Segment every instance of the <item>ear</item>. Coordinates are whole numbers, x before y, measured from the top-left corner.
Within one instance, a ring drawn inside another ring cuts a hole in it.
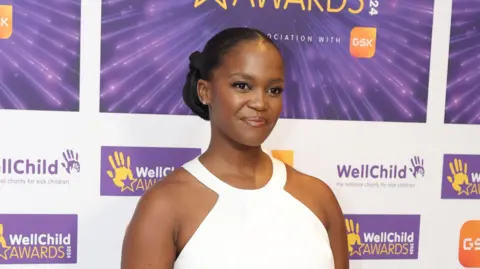
[[[203,104],[208,105],[211,103],[211,87],[209,82],[205,80],[201,79],[197,81],[197,95],[198,95],[200,100]]]

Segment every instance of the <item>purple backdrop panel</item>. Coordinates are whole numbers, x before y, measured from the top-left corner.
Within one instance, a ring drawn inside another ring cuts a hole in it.
[[[451,28],[450,47],[448,74],[448,81],[446,98],[445,119],[445,123],[472,124],[480,124],[480,24],[480,0],[453,0],[453,4]]]
[[[433,0],[376,1],[352,0],[311,1],[267,0],[238,1],[230,0],[214,0],[198,1],[196,8],[194,0],[163,1],[159,0],[135,0],[113,1],[103,0],[102,15],[101,93],[100,102],[100,112],[187,115],[191,113],[182,100],[181,93],[188,67],[188,57],[191,52],[202,49],[207,40],[215,33],[225,28],[239,26],[255,27],[269,34],[281,48],[286,64],[287,80],[282,118],[411,122],[425,122],[427,101],[433,10]],[[350,53],[351,35],[353,27],[376,27],[376,50],[373,58],[355,58]],[[376,7],[377,15],[373,15],[371,7]]]
[[[79,111],[79,105],[80,17],[80,0],[24,0],[20,1],[0,0],[0,5],[12,5],[13,10],[11,20],[7,20],[13,28],[12,35],[8,38],[0,39],[0,109],[40,110],[59,111]]]

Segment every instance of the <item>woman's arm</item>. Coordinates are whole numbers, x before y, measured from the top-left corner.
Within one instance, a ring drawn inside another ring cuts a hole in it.
[[[330,243],[334,258],[335,269],[349,269],[349,265],[348,246],[346,230],[345,222],[343,214],[337,199],[331,189],[327,186],[328,191],[326,197],[328,201],[326,208],[328,220],[328,227],[327,231],[329,236]]]
[[[156,186],[146,192],[140,200],[137,206],[131,221],[127,228],[123,244],[121,263],[121,269],[172,269],[176,257],[175,234],[176,223],[173,204],[169,191],[163,186]]]

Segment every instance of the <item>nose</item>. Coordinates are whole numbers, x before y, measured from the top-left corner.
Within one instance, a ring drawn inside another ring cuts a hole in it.
[[[251,98],[248,104],[248,107],[258,111],[264,111],[266,110],[268,105],[267,100],[268,97],[267,96],[266,92],[263,90],[258,89],[258,90],[251,91]]]

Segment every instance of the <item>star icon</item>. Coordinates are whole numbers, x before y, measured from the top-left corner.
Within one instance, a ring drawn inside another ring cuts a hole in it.
[[[469,195],[468,191],[468,187],[469,188],[471,184],[469,184],[465,182],[464,182],[460,184],[459,183],[460,191],[459,189],[458,195],[460,195],[464,192],[467,197]]]
[[[219,4],[223,9],[227,10],[227,5],[226,0],[215,0],[215,2]],[[195,0],[194,7],[195,8],[196,8],[201,5],[205,3],[208,0]]]
[[[8,246],[3,246],[3,244],[0,244],[0,259],[8,260],[8,258],[7,251],[12,247]]]
[[[133,192],[134,191],[133,186],[133,184],[138,180],[136,179],[127,179],[123,181],[124,184],[121,189],[121,192],[125,192],[124,191],[129,189],[129,190]]]
[[[356,254],[360,256],[362,255],[361,253],[361,249],[363,246],[364,245],[358,242],[354,242],[356,243],[352,245],[352,250],[350,254],[352,256],[356,253],[358,253]]]

